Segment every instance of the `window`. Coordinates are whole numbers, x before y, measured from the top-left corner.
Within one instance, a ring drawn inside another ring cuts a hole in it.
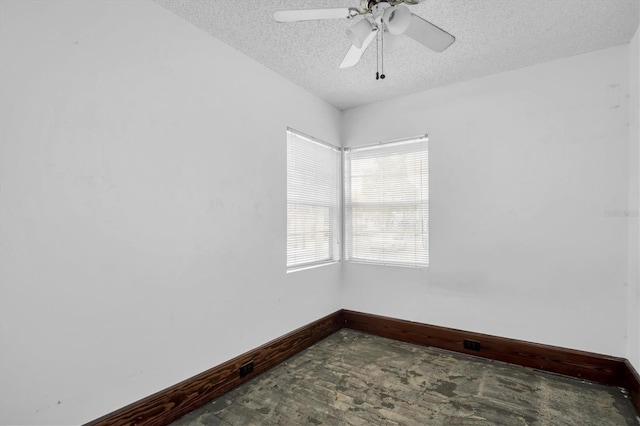
[[[341,150],[288,128],[287,133],[287,269],[291,270],[339,261],[340,257],[341,199]]]
[[[428,186],[428,137],[417,138],[345,150],[344,166],[345,172],[345,227],[346,245],[345,256],[347,260],[370,263],[406,266],[428,266],[429,258],[428,205],[429,201]]]

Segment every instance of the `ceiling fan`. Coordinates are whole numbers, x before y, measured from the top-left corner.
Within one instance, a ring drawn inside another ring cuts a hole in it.
[[[289,22],[330,19],[352,19],[363,14],[364,17],[345,31],[353,43],[339,67],[346,68],[355,66],[371,43],[376,37],[379,46],[395,44],[400,35],[404,34],[417,41],[435,52],[442,52],[455,41],[455,37],[433,24],[410,12],[408,7],[403,4],[412,5],[418,4],[420,0],[360,0],[360,8],[351,7],[276,11],[273,18],[278,22]],[[385,78],[383,73],[379,78]]]

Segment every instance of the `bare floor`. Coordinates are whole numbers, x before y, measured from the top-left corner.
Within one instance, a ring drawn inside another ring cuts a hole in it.
[[[630,401],[622,390],[498,362],[490,361],[442,350],[399,342],[343,329],[283,363],[173,423],[174,426],[229,425],[448,425],[574,425],[578,426],[640,425],[639,418]]]

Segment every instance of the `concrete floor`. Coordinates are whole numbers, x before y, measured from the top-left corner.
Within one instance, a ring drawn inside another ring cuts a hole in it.
[[[577,425],[581,426],[640,425],[640,420],[631,403],[622,390],[498,362],[490,361],[442,350],[399,342],[343,329],[271,370],[174,422],[172,426],[235,425],[474,425]]]

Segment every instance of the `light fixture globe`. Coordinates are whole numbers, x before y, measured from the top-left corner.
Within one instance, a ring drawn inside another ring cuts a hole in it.
[[[411,13],[407,6],[400,5],[396,6],[390,7],[384,11],[383,17],[383,21],[389,33],[396,35],[404,33],[408,28],[411,22]]]
[[[347,35],[351,41],[354,46],[361,48],[365,40],[370,33],[373,29],[372,25],[367,19],[363,19],[346,30]]]

